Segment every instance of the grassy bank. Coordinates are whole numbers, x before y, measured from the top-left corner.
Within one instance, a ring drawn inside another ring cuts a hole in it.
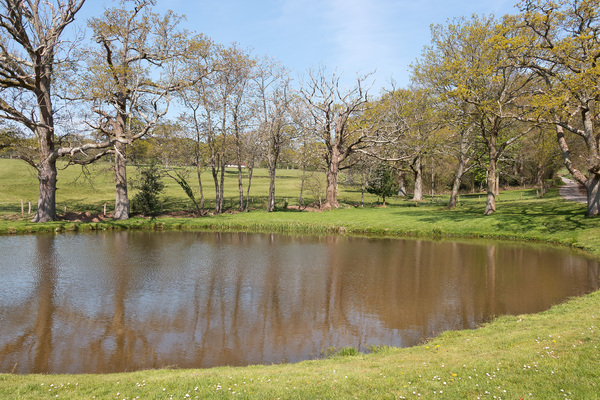
[[[598,320],[600,316],[600,291],[587,296],[571,300],[539,314],[502,317],[476,330],[447,332],[425,344],[407,349],[379,348],[368,354],[361,354],[348,350],[328,359],[281,365],[184,370],[163,370],[104,375],[26,375],[0,374],[0,398],[42,399],[47,398],[165,399],[208,398],[360,398],[418,398],[589,399],[600,398],[600,337],[598,333]],[[77,223],[62,221],[45,224],[32,224],[25,218],[6,218],[0,221],[0,233],[49,232],[128,229],[235,230],[277,232],[297,234],[338,234],[470,238],[476,237],[547,242],[578,248],[600,258],[600,231],[597,218],[585,219],[585,206],[559,199],[556,189],[539,200],[531,189],[501,193],[497,214],[483,217],[484,204],[477,194],[462,197],[460,207],[453,211],[445,210],[443,200],[418,203],[396,199],[387,207],[348,207],[328,212],[280,211],[268,214],[260,211],[201,218],[137,218],[123,222]],[[65,190],[62,196],[75,198],[74,191]],[[349,202],[361,195],[348,191]],[[295,184],[290,177],[290,189]]]

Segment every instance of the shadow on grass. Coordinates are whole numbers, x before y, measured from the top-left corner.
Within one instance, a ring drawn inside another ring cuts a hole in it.
[[[484,216],[485,202],[464,202],[458,208],[451,210],[443,209],[441,205],[421,203],[416,206],[412,201],[407,203],[389,206],[398,210],[393,212],[399,216],[408,214],[420,222],[436,225],[445,226],[458,225],[465,222],[475,223],[483,232],[487,227],[502,234],[526,234],[531,231],[553,234],[561,233],[597,227],[597,219],[585,217],[586,209],[584,205],[566,201],[558,196],[551,195],[546,198],[529,200],[500,202],[497,203],[497,212],[489,216]]]

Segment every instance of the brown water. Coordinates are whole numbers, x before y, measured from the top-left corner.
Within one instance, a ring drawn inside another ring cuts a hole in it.
[[[561,250],[530,246],[336,237],[294,237],[270,235],[174,232],[113,232],[96,234],[46,235],[0,237],[0,372],[31,373],[100,373],[164,367],[202,367],[290,362],[318,357],[327,349],[353,346],[365,350],[370,345],[410,346],[443,331],[475,327],[495,315],[537,312],[569,298],[599,289],[599,263]]]

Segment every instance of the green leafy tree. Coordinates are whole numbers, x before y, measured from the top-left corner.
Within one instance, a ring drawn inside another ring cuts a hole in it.
[[[520,17],[525,28],[522,32],[523,39],[509,43],[513,49],[529,49],[529,57],[523,57],[523,64],[544,77],[545,86],[541,84],[529,104],[533,112],[535,121],[553,125],[556,130],[556,138],[562,154],[564,163],[575,180],[582,184],[587,190],[587,216],[594,216],[600,214],[600,143],[598,126],[600,126],[600,86],[598,61],[600,57],[600,11],[597,1],[581,0],[562,0],[558,1],[538,0],[526,0],[520,3],[520,7],[523,12]],[[584,154],[574,154],[574,148],[582,138],[585,145]],[[578,158],[585,161],[582,167],[578,167]]]
[[[382,197],[383,205],[386,205],[385,198],[396,194],[397,185],[395,179],[395,174],[391,166],[386,163],[380,163],[374,171],[370,175],[368,179],[368,183],[366,188],[369,193]]]
[[[448,25],[437,25],[432,28],[432,45],[425,49],[423,59],[415,67],[415,73],[421,82],[429,81],[436,85],[441,99],[469,107],[464,108],[467,125],[472,124],[477,127],[477,139],[484,143],[487,153],[487,199],[484,215],[490,215],[496,211],[495,197],[497,189],[498,163],[505,151],[529,131],[522,125],[515,121],[521,117],[519,105],[535,88],[540,79],[537,74],[523,69],[520,63],[508,54],[509,45],[518,34],[507,18],[499,21],[492,17],[482,17],[474,16],[470,19],[462,18],[453,20]]]

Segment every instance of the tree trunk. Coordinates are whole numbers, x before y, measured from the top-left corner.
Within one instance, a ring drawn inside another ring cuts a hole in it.
[[[499,194],[499,187],[500,189],[499,182],[499,177],[498,170],[496,174],[495,185],[495,193],[494,191],[495,196],[498,196]]]
[[[404,197],[407,195],[406,190],[406,186],[405,171],[401,169],[398,173],[398,181],[399,183],[398,196]]]
[[[412,200],[417,201],[423,201],[422,170],[421,155],[418,155],[414,160],[411,166],[414,174],[414,192]]]
[[[491,129],[487,143],[489,154],[489,165],[487,171],[487,194],[486,207],[483,215],[490,215],[496,211],[495,197],[498,190],[497,169],[498,150],[497,141],[497,131]]]
[[[196,167],[197,175],[199,188],[200,192],[200,206],[199,204],[200,214],[203,215],[204,213],[204,198],[202,181],[201,176],[201,170],[199,162],[197,160]]]
[[[219,199],[220,203],[219,208],[223,213],[224,209],[224,185],[225,171],[226,161],[224,156],[222,156],[221,159],[220,182],[219,195]]]
[[[537,164],[536,179],[536,184],[540,189],[540,193],[543,197],[545,188],[544,187],[543,174],[544,170],[544,166],[543,162],[539,161]]]
[[[38,82],[38,87],[35,93],[38,99],[39,123],[36,128],[38,139],[40,161],[37,166],[39,183],[38,206],[32,222],[48,222],[56,219],[56,190],[57,178],[56,159],[53,155],[55,149],[54,144],[54,129],[51,90],[51,81],[53,74],[53,69],[52,65],[47,65],[42,68],[44,70]]]
[[[238,175],[239,204],[238,210],[242,213],[244,206],[244,194],[242,170],[242,142],[240,136],[240,130],[237,111],[234,114],[234,128],[235,136],[236,152],[236,156]],[[237,107],[234,109],[237,110]]]
[[[254,168],[253,161],[252,164],[247,168],[249,169],[248,182],[246,198],[246,201],[245,212],[248,212],[249,208],[250,191],[253,173]]]
[[[587,212],[586,216],[590,217],[598,215],[600,212],[600,175],[590,172],[590,178],[589,178],[586,186],[587,194]]]
[[[267,211],[271,212],[275,210],[275,189],[276,171],[280,150],[279,140],[276,139],[280,137],[279,135],[273,135],[270,139],[269,153],[267,156],[267,161],[270,181],[269,186],[268,198]]]
[[[55,198],[56,192],[57,174],[56,163],[54,159],[46,158],[38,165],[39,192],[37,210],[32,222],[48,222],[56,219],[56,203]]]
[[[298,211],[302,211],[303,203],[303,194],[305,181],[306,175],[306,169],[305,165],[302,165],[302,173],[300,191],[299,200]]]
[[[211,166],[211,170],[213,178],[215,190],[215,214],[219,214],[223,211],[222,210],[221,206],[222,202],[220,198],[220,188],[219,181],[218,177],[219,171],[218,167],[214,164]]]
[[[487,184],[487,196],[486,207],[483,215],[490,215],[496,211],[495,195],[497,186],[496,175],[497,174],[495,157],[491,157],[490,162],[488,169]]]
[[[240,212],[243,211],[244,203],[244,193],[243,195],[244,190],[243,189],[242,174],[241,157],[238,157],[238,179],[239,199],[239,207],[238,209]]]
[[[116,193],[115,207],[113,215],[113,219],[118,220],[125,220],[129,218],[129,201],[127,189],[126,159],[124,157],[126,145],[118,142],[115,145],[116,152],[115,157],[115,163]]]
[[[275,209],[275,186],[276,172],[275,168],[270,167],[269,170],[269,179],[270,177],[269,188],[268,198],[267,211],[272,213]]]
[[[457,200],[461,182],[464,174],[465,166],[465,161],[463,156],[459,157],[459,162],[456,174],[453,183],[450,199],[448,206],[449,210],[455,208],[457,204]]]
[[[327,180],[326,194],[326,198],[325,202],[322,207],[325,209],[330,209],[339,207],[339,204],[337,200],[338,188],[338,177],[339,171],[340,155],[339,151],[336,146],[334,146],[330,157],[328,169],[326,174]]]

